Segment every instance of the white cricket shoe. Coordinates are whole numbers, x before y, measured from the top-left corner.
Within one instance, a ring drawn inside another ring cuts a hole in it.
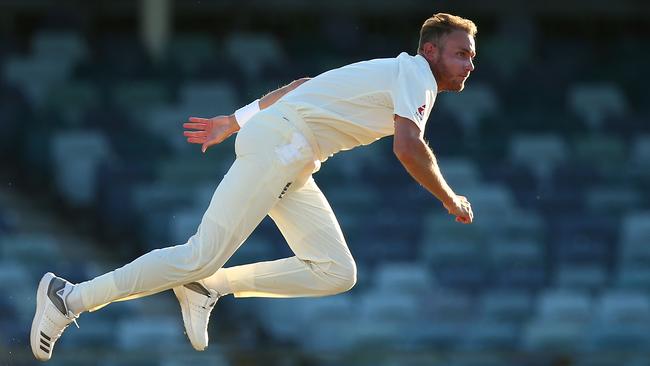
[[[67,308],[66,299],[74,287],[71,283],[48,272],[42,278],[37,289],[36,304],[36,311],[31,328],[30,339],[31,346],[34,356],[41,361],[46,361],[50,359],[56,342],[60,337],[65,329],[73,322],[78,326],[76,322],[77,317]]]
[[[220,296],[216,291],[209,289],[200,282],[193,282],[185,285],[173,288],[174,293],[179,301],[181,308],[185,331],[194,349],[198,351],[204,351],[208,345],[208,334],[207,330],[210,314],[217,302]]]

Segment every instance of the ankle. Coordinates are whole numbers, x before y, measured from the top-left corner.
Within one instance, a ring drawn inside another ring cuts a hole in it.
[[[77,286],[73,284],[73,289],[70,293],[65,300],[68,310],[72,312],[76,317],[87,310],[83,303],[83,298],[82,300],[81,292]]]
[[[201,281],[200,282],[207,288],[215,291],[221,296],[227,295],[233,292],[229,282],[225,274],[220,270],[214,275]]]

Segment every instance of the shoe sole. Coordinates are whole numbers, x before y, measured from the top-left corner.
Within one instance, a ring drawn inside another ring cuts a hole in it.
[[[40,350],[40,334],[38,334],[38,325],[41,322],[46,302],[45,296],[47,296],[47,287],[53,278],[55,277],[53,273],[48,272],[41,278],[37,291],[35,316],[33,320],[30,335],[30,342],[33,354],[38,361],[45,361],[50,360],[54,344],[50,349],[50,353],[47,358],[41,358],[38,354]]]
[[[180,288],[179,290],[173,289],[173,291],[180,305],[183,322],[185,327],[185,331],[192,346],[196,351],[204,351],[208,346],[202,347],[198,347],[192,339],[189,332],[192,332],[193,327],[191,323],[189,313],[187,316],[186,313],[190,311],[189,309],[189,305],[186,300],[186,296],[180,295],[179,296],[179,292],[187,290]]]

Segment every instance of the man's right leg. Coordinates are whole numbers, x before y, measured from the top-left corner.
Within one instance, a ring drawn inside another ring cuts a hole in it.
[[[237,159],[216,190],[199,226],[198,231],[185,244],[155,250],[143,255],[127,265],[89,281],[81,283],[76,286],[82,298],[85,309],[92,311],[109,303],[155,293],[204,278],[213,273],[226,262],[266,215],[277,200],[277,196],[288,180],[280,171],[270,168],[273,162],[265,161],[256,156],[246,156]]]
[[[237,159],[216,190],[196,234],[192,236],[186,244],[155,250],[143,255],[125,266],[86,282],[74,286],[49,273],[44,276],[37,293],[38,301],[30,337],[32,349],[36,358],[43,361],[50,359],[56,341],[81,310],[95,310],[112,302],[151,294],[206,277],[221,267],[257,225],[275,203],[285,181],[278,172],[268,168],[263,160],[246,157]],[[79,291],[74,296],[81,297],[83,309],[68,307],[72,291]]]
[[[192,236],[186,244],[152,251],[138,258],[125,266],[86,282],[74,286],[49,274],[45,276],[38,290],[37,297],[43,301],[37,302],[36,314],[32,326],[32,349],[37,359],[46,360],[50,358],[56,341],[66,327],[80,311],[70,312],[66,303],[71,293],[78,291],[83,303],[83,311],[97,309],[111,302],[152,294],[207,277],[221,267],[259,223],[278,200],[278,195],[313,156],[310,149],[293,141],[295,133],[288,125],[280,122],[260,120],[256,129],[243,129],[237,140],[238,158],[217,188],[196,234]],[[281,159],[275,152],[281,148],[292,152],[289,159],[286,155]],[[50,334],[42,335],[44,329],[49,329]],[[55,324],[48,325],[56,318],[60,320]],[[49,346],[40,347],[45,340]],[[255,125],[255,119],[248,124]]]

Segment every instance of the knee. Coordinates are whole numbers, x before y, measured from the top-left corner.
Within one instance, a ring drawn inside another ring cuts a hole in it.
[[[176,259],[178,262],[182,263],[189,272],[198,273],[212,273],[220,267],[219,259],[218,246],[214,243],[206,240],[195,235],[185,244],[183,246],[185,250],[182,252],[185,254]]]
[[[357,281],[357,268],[355,263],[352,259],[349,262],[341,265],[336,266],[336,270],[329,272],[329,276],[332,280],[332,288],[333,294],[342,293],[348,291],[354,287]]]

